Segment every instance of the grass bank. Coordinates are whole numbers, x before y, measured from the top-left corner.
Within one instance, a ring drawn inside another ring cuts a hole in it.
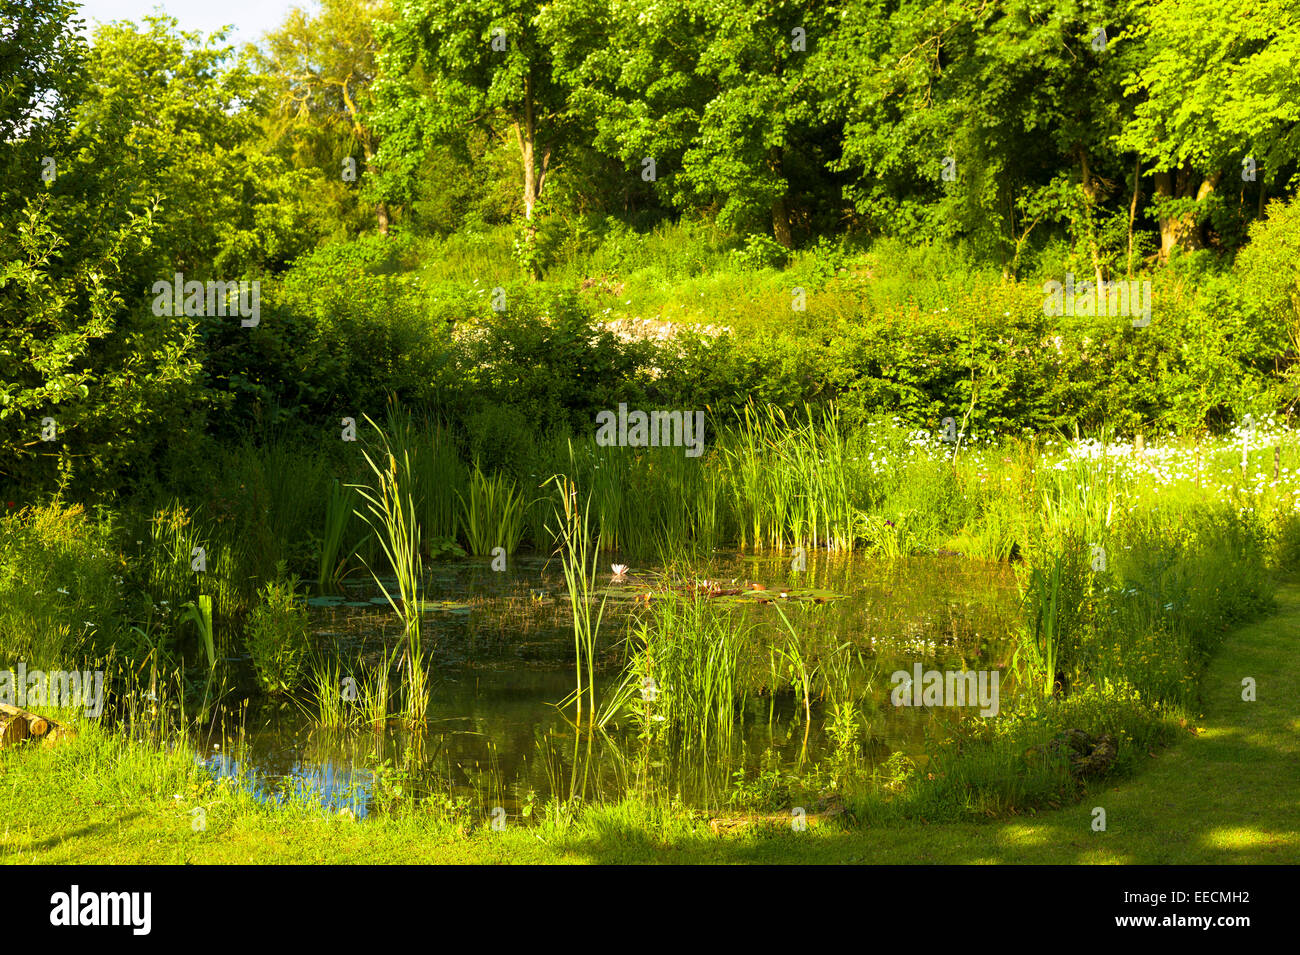
[[[632,804],[589,809],[568,821],[495,832],[481,822],[458,824],[445,818],[379,817],[355,822],[292,802],[277,806],[260,803],[244,792],[203,781],[184,756],[163,754],[89,728],[77,738],[47,749],[10,752],[0,757],[0,860],[9,863],[705,863],[1153,863],[1157,864],[1300,863],[1300,711],[1289,689],[1300,682],[1300,582],[1279,588],[1276,614],[1233,631],[1205,670],[1202,682],[1203,715],[1190,733],[1125,783],[1093,786],[1080,803],[1058,810],[975,823],[933,824],[918,822],[878,829],[815,823],[802,833],[784,824],[759,825],[718,835],[704,816],[658,811]],[[1258,682],[1257,702],[1241,701],[1241,683],[1249,675]],[[1094,806],[1106,808],[1107,832],[1091,831]],[[194,809],[203,807],[205,827],[196,832]]]

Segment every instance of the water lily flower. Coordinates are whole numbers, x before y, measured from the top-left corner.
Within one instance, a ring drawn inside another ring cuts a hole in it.
[[[610,566],[615,578],[613,579],[620,580],[624,578],[628,570],[628,565],[622,564],[614,564]]]

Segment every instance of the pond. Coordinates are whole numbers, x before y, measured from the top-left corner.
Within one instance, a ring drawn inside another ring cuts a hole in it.
[[[269,799],[290,790],[361,816],[376,808],[376,769],[406,791],[520,819],[552,797],[602,800],[637,791],[703,808],[717,807],[795,779],[816,781],[847,767],[866,775],[897,752],[924,766],[928,742],[946,721],[980,718],[974,708],[894,706],[890,675],[899,670],[1007,670],[1019,621],[1017,591],[1011,565],[936,556],[877,561],[850,556],[807,554],[806,570],[794,573],[789,556],[729,553],[679,568],[633,566],[617,580],[605,561],[597,580],[606,606],[599,640],[598,701],[620,686],[636,623],[653,613],[654,595],[673,589],[716,604],[734,625],[751,627],[742,660],[734,731],[702,748],[668,743],[649,718],[614,717],[600,733],[576,732],[571,709],[556,706],[575,690],[572,617],[559,561],[514,556],[505,572],[473,560],[437,564],[426,576],[424,642],[431,650],[432,685],[427,726],[415,732],[393,721],[375,728],[329,729],[319,726],[308,704],[264,702],[227,717],[223,742],[204,740],[214,772],[238,777]],[[373,580],[348,583],[344,596],[309,602],[320,650],[347,661],[378,661],[399,636],[400,625]],[[774,646],[788,633],[779,613],[783,610],[805,653],[829,661],[808,703],[787,686],[773,688]],[[654,690],[633,695],[632,707],[653,703]],[[840,694],[824,689],[838,681]]]

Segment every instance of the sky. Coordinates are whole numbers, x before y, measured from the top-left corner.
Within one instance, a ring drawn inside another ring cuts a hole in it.
[[[301,6],[314,10],[319,6],[312,0],[82,0],[80,14],[90,30],[95,23],[124,19],[138,21],[161,8],[167,14],[176,18],[182,29],[199,30],[206,34],[224,25],[234,25],[230,40],[236,43],[255,42],[266,32],[279,26],[291,8]]]

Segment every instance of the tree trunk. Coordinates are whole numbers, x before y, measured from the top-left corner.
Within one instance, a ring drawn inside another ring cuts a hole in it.
[[[773,229],[776,240],[784,247],[788,249],[793,248],[793,236],[788,211],[784,197],[778,197],[773,204]]]
[[[1127,278],[1132,278],[1132,267],[1135,218],[1140,194],[1141,156],[1136,159],[1133,185],[1133,189],[1128,222],[1127,249]]]
[[[1087,153],[1081,143],[1076,145],[1081,168],[1081,187],[1085,203],[1085,232],[1088,243],[1090,256],[1093,265],[1098,291],[1103,287],[1104,276],[1099,247],[1094,228],[1093,211],[1099,197],[1100,187],[1091,174]]]
[[[523,172],[523,197],[526,220],[531,221],[537,198],[536,185],[534,178],[534,144],[531,131],[526,134],[520,124],[516,124],[516,130],[519,142]]]
[[[514,126],[520,151],[523,180],[523,195],[526,221],[531,222],[536,205],[540,198],[546,175],[550,157],[550,149],[544,153],[539,171],[536,154],[536,140],[537,132],[532,80],[530,75],[525,81],[524,114],[515,122]]]
[[[773,200],[772,207],[773,233],[775,238],[783,247],[788,249],[793,248],[793,237],[789,211],[784,191]],[[769,165],[779,178],[782,174],[783,158],[780,148],[773,148],[770,155]]]
[[[1161,215],[1158,220],[1161,238],[1160,261],[1166,263],[1174,247],[1184,251],[1191,251],[1205,247],[1201,228],[1197,220],[1197,210],[1193,209],[1178,215]],[[1202,180],[1197,188],[1193,190],[1194,174],[1184,166],[1174,171],[1159,171],[1155,173],[1156,192],[1158,196],[1178,199],[1195,198],[1198,203],[1204,200],[1215,190],[1219,177],[1218,172]]]
[[[1180,242],[1180,230],[1183,224],[1177,217],[1161,214],[1158,218],[1158,227],[1161,241],[1159,259],[1162,264],[1167,262],[1172,251]],[[1168,171],[1157,171],[1154,177],[1156,195],[1162,199],[1174,198],[1174,175]]]

